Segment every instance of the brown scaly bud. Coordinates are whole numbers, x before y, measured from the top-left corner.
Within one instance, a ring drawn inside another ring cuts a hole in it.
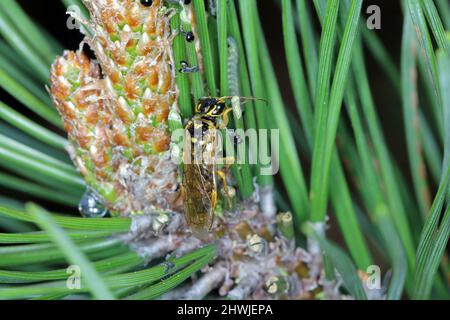
[[[155,210],[172,208],[178,196],[178,185],[175,165],[169,157],[170,134],[168,126],[168,117],[170,110],[177,110],[177,91],[171,46],[172,38],[169,26],[170,15],[160,0],[154,0],[151,6],[143,6],[139,0],[83,0],[91,15],[91,23],[86,26],[93,34],[84,38],[95,53],[99,65],[93,63],[82,53],[67,52],[53,64],[51,79],[51,93],[63,120],[71,142],[71,155],[77,167],[91,187],[100,195],[111,212],[122,215]]]

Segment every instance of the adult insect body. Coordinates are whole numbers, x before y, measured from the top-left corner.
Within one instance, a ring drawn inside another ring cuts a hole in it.
[[[221,178],[225,189],[226,187],[226,175],[217,166],[217,155],[218,141],[221,129],[226,128],[228,121],[228,113],[232,111],[232,108],[225,105],[228,97],[216,98],[203,98],[199,100],[196,106],[196,113],[192,119],[188,121],[185,127],[186,136],[183,169],[183,192],[186,220],[194,235],[201,239],[207,239],[214,221],[214,215],[218,200],[218,185],[217,176]]]
[[[224,97],[208,97],[200,99],[197,104],[195,110],[195,114],[187,123],[185,127],[185,144],[183,160],[183,179],[182,186],[186,220],[194,235],[203,240],[208,238],[213,225],[215,212],[218,201],[218,179],[222,182],[224,193],[228,195],[229,191],[224,170],[218,168],[218,164],[225,164],[225,170],[234,160],[219,158],[221,145],[219,142],[221,131],[227,127],[229,120],[228,115],[234,108],[227,106],[227,102],[236,98],[231,96]],[[255,100],[260,100],[253,98],[237,98],[244,101]]]

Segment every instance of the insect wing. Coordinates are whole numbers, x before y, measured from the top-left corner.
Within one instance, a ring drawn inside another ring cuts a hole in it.
[[[190,164],[185,164],[183,172],[183,184],[185,195],[185,216],[189,226],[195,235],[201,238],[205,238],[212,226],[214,216],[214,212],[217,200],[216,182],[214,172],[214,166],[210,165]]]

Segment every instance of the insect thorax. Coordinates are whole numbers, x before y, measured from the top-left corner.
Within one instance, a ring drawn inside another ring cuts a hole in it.
[[[197,164],[203,164],[210,165],[214,164],[217,156],[220,136],[218,133],[217,125],[215,119],[204,116],[196,115],[187,124],[185,128],[185,148],[184,152],[185,154],[184,163],[188,164],[192,163]]]

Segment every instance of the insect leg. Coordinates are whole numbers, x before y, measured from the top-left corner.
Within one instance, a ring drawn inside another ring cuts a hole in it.
[[[228,113],[229,113],[234,110],[231,108],[227,108],[224,112],[222,116],[222,122],[218,127],[220,130],[223,129],[227,128],[229,122],[229,118]]]
[[[229,191],[227,180],[226,172],[222,169],[221,170],[217,170],[217,174],[222,181],[223,186],[226,194],[228,195]]]
[[[218,170],[217,169],[217,174],[221,180],[223,185],[224,191],[224,198],[226,199],[228,208],[232,208],[233,206],[232,198],[233,198],[235,192],[234,188],[228,186],[227,178],[227,174],[226,173],[229,167],[229,166],[226,167],[222,169]]]

